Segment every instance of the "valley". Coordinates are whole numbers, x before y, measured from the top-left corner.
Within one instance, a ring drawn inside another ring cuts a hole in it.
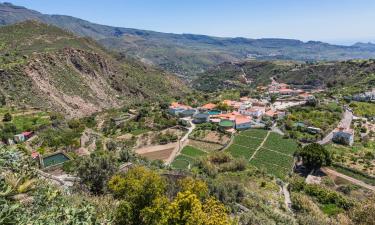
[[[69,16],[45,14],[8,3],[0,3],[0,224],[93,224],[160,225],[273,225],[277,224],[296,225],[373,225],[375,220],[375,64],[375,49],[373,44],[358,43],[351,46],[330,45],[322,42],[272,38],[255,39],[243,38],[222,38],[202,35],[165,33],[100,25]]]

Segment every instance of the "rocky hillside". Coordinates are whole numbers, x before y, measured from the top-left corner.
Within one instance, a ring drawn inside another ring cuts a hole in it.
[[[181,94],[187,90],[186,86],[174,76],[136,61],[131,61],[112,54],[90,39],[77,37],[70,33],[53,26],[34,21],[28,21],[0,28],[0,94],[6,98],[7,104],[18,105],[26,105],[58,111],[70,116],[84,116],[105,109],[119,106],[131,101],[140,101],[144,99],[158,100]]]
[[[224,63],[214,67],[206,72],[199,75],[197,79],[193,81],[193,86],[200,90],[207,91],[211,91],[235,87],[248,87],[261,84],[269,84],[271,76],[275,78],[279,81],[299,85],[311,85],[317,87],[344,87],[360,85],[364,88],[367,86],[375,86],[375,60],[348,60],[350,61],[330,62],[306,63],[301,63],[289,61],[249,61],[238,63]]]
[[[205,71],[210,67],[228,61],[241,61],[245,59],[250,58],[261,60],[294,60],[301,61],[334,60],[363,59],[375,58],[375,45],[359,43],[352,46],[342,46],[313,41],[305,42],[297,40],[269,38],[265,39],[231,38],[221,38],[202,35],[184,34],[173,34],[142,30],[107,26],[96,24],[73,17],[60,15],[47,15],[23,7],[17,6],[8,3],[0,4],[0,25],[6,25],[26,20],[32,19],[37,20],[63,28],[83,37],[91,37],[110,49],[125,53],[135,58],[151,64],[157,65],[171,72],[177,73],[189,79],[193,75]]]

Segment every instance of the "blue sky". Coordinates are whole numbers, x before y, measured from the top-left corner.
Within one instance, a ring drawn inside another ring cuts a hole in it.
[[[98,23],[115,26],[135,28],[175,33],[189,33],[213,35],[215,36],[261,38],[266,37],[271,38],[292,38],[306,41],[311,40],[318,40],[332,43],[349,44],[358,41],[366,42],[375,40],[375,0],[7,0],[11,3],[24,6],[44,13],[70,15]]]

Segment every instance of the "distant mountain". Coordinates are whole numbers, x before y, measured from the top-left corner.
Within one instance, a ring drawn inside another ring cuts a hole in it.
[[[26,20],[35,19],[70,31],[78,35],[90,37],[98,41],[109,49],[116,50],[143,61],[149,63],[157,65],[171,72],[177,73],[186,76],[190,76],[205,71],[211,66],[228,61],[241,61],[248,58],[263,60],[287,60],[308,61],[362,59],[375,58],[375,50],[372,45],[357,44],[352,46],[347,46],[331,45],[326,43],[313,41],[303,42],[298,40],[282,39],[269,39],[225,38],[214,37],[202,35],[184,34],[173,34],[142,30],[107,26],[95,24],[90,22],[69,16],[53,15],[48,15],[44,14],[8,3],[0,4],[0,24],[6,25]]]
[[[6,99],[7,104],[19,106],[31,106],[60,112],[71,117],[85,116],[104,109],[118,107],[131,102],[146,100],[160,100],[177,96],[181,96],[188,91],[187,87],[175,76],[133,60],[128,60],[112,54],[91,39],[79,37],[52,25],[48,25],[37,21],[27,21],[12,25],[0,27],[0,97]]]
[[[270,83],[270,78],[272,77],[281,82],[297,85],[306,85],[316,87],[339,87],[345,89],[342,87],[352,87],[354,92],[357,89],[364,90],[375,87],[375,60],[348,60],[350,61],[330,62],[302,63],[287,61],[249,61],[234,63],[223,63],[216,66],[199,75],[192,83],[195,88],[202,91],[213,91],[231,88],[244,88],[257,85],[265,85]]]

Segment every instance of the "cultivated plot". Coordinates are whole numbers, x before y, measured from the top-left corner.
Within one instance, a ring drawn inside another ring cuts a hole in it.
[[[236,135],[232,145],[226,150],[234,157],[239,158],[241,157],[249,160],[250,164],[263,169],[272,174],[278,177],[285,177],[291,170],[293,163],[293,154],[297,148],[295,141],[288,139],[284,139],[281,135],[272,132],[267,136],[268,131],[259,129],[249,129],[251,130],[244,131]]]
[[[180,154],[175,158],[171,165],[173,168],[178,169],[188,169],[189,167],[190,166],[194,164],[198,158],[207,154],[205,151],[195,148],[191,146],[187,146],[182,149]]]

